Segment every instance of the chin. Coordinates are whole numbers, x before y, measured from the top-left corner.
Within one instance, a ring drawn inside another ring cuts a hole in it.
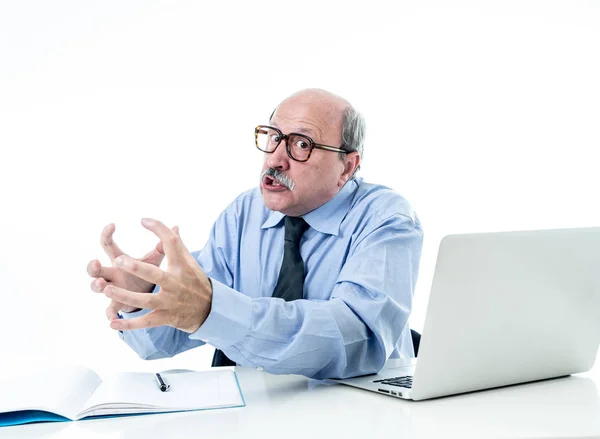
[[[270,193],[267,191],[261,191],[263,196],[263,202],[265,206],[269,209],[273,211],[277,211],[282,212],[288,207],[289,207],[289,203],[285,202],[282,200],[274,199],[274,194]]]

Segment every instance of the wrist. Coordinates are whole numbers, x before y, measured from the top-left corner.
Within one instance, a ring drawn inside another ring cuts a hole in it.
[[[210,313],[212,306],[212,297],[213,287],[211,279],[207,277],[207,283],[206,287],[207,293],[207,298],[204,305],[199,310],[197,317],[196,323],[193,327],[189,328],[184,332],[192,333],[196,332],[204,323],[208,317]]]

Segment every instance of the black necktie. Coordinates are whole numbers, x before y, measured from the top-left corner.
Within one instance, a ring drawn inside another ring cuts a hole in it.
[[[293,217],[285,216],[285,223],[284,246],[284,256],[277,284],[271,297],[278,297],[282,298],[286,301],[291,301],[303,298],[303,287],[305,274],[303,261],[301,257],[299,248],[300,241],[303,234],[309,226],[301,217]],[[223,352],[217,349],[215,352],[212,363],[212,367],[221,366],[233,366],[236,364],[228,358]]]
[[[301,217],[293,217],[285,216],[284,256],[277,284],[272,296],[282,298],[286,301],[291,301],[303,298],[303,287],[305,274],[303,261],[301,257],[299,248],[300,240],[308,225]]]

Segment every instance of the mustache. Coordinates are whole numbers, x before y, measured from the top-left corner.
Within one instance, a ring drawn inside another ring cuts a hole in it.
[[[261,178],[262,182],[266,175],[276,180],[283,185],[292,191],[294,190],[295,184],[292,179],[278,170],[273,168],[268,168],[262,173]]]

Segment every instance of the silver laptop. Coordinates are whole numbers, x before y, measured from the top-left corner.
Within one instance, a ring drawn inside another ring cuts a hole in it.
[[[440,244],[428,306],[417,359],[396,361],[397,367],[388,367],[390,362],[378,374],[336,381],[352,386],[403,399],[421,400],[569,375],[589,370],[594,364],[600,341],[600,228],[571,229],[448,235]]]

